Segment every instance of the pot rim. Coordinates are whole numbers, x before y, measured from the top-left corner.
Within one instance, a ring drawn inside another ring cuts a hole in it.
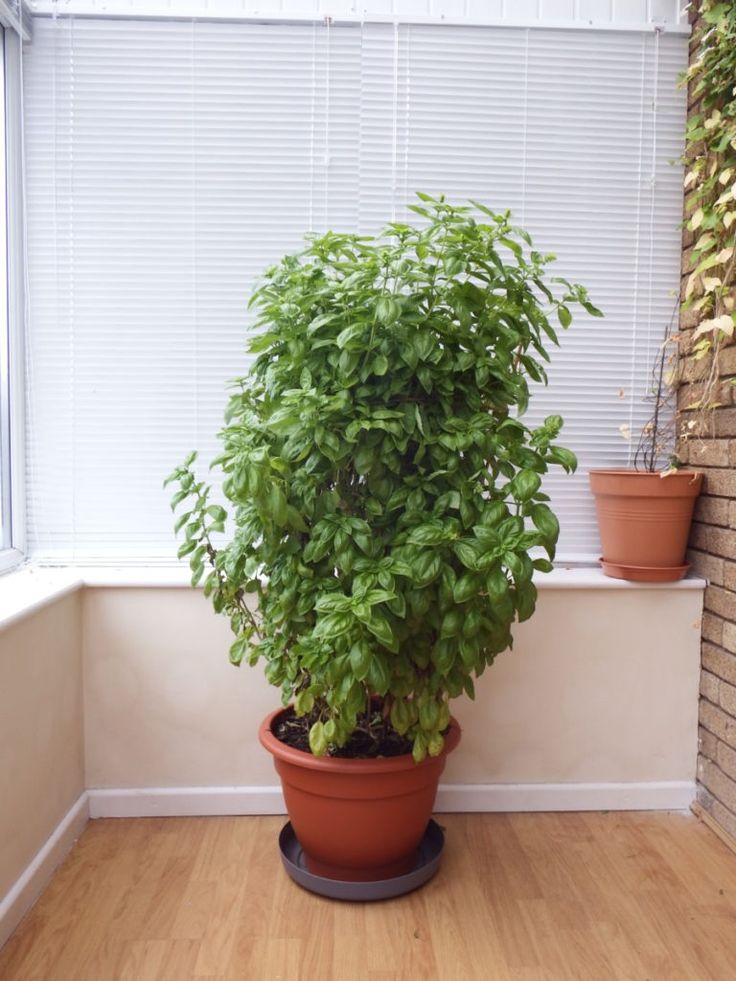
[[[660,470],[654,471],[640,471],[633,468],[591,468],[587,471],[589,475],[614,476],[631,477],[640,479],[645,478],[651,479],[656,477],[663,481],[672,478],[681,478],[688,477],[693,483],[704,476],[704,471],[695,469],[685,468],[674,470],[668,473]]]
[[[630,497],[647,498],[652,500],[673,499],[694,499],[700,494],[703,485],[704,473],[700,471],[683,469],[664,475],[662,471],[649,472],[630,469],[605,469],[601,468],[588,470],[589,485],[594,498],[620,498]]]
[[[262,746],[278,760],[307,769],[357,775],[363,773],[367,774],[386,773],[412,768],[421,768],[435,765],[457,747],[461,737],[461,727],[455,718],[451,716],[449,727],[442,753],[437,757],[427,756],[422,762],[417,764],[410,753],[395,756],[366,759],[356,759],[329,757],[319,757],[287,745],[276,738],[272,731],[271,726],[276,718],[288,710],[290,706],[286,708],[281,707],[268,714],[259,727],[259,740]]]

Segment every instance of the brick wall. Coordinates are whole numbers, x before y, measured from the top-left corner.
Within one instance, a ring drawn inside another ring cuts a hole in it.
[[[724,406],[715,410],[712,430],[704,440],[691,442],[682,454],[689,463],[705,472],[704,491],[697,504],[691,537],[689,557],[694,571],[708,580],[702,630],[702,656],[697,797],[700,804],[728,833],[736,838],[736,387],[724,385],[720,399]],[[683,367],[683,383],[679,392],[679,405],[682,410],[693,400],[694,384],[704,364],[686,358]],[[722,379],[736,378],[736,345],[722,351]],[[689,251],[693,243],[693,234],[685,230],[683,237],[683,282],[689,271]],[[680,328],[684,334],[697,324],[698,315],[689,312],[681,315]],[[697,108],[690,96],[688,106],[690,113]],[[686,197],[686,214],[691,210]]]

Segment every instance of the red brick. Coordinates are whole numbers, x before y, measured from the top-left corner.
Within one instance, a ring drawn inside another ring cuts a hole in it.
[[[691,549],[688,552],[687,559],[692,565],[692,572],[706,579],[709,583],[717,585],[724,585],[724,569],[725,561],[723,558],[711,555],[708,553]],[[736,572],[736,564],[734,566]]]
[[[736,656],[712,644],[705,642],[702,647],[702,667],[713,675],[736,687]]]
[[[694,521],[691,531],[690,542],[692,546],[702,551],[706,551],[711,554],[730,559],[736,559],[736,530],[729,528],[722,528]]]
[[[736,562],[730,562],[724,561],[723,568],[723,585],[732,590],[732,591],[736,591]]]
[[[700,311],[689,309],[681,312],[679,326],[680,331],[685,331],[693,329],[698,326],[698,325],[702,319],[702,315]],[[687,234],[692,235],[692,233]]]
[[[721,771],[733,780],[736,780],[736,751],[722,742],[718,742],[716,750],[716,761]]]
[[[696,522],[724,527],[729,527],[729,501],[724,498],[701,495],[696,502],[694,515]]]
[[[683,240],[683,248],[681,264],[681,273],[683,277],[688,276],[693,267],[692,256],[693,251],[692,246],[686,246]],[[687,310],[684,314],[694,313],[698,316],[700,316],[699,311],[695,311]],[[681,320],[681,328],[682,326],[682,318]]]
[[[719,705],[719,679],[714,675],[707,671],[701,671],[700,682],[700,692],[701,696],[714,704]]]
[[[713,430],[716,436],[721,437],[732,436],[736,436],[736,409],[732,408],[723,408],[713,411]]]
[[[723,710],[733,718],[736,718],[736,687],[723,681],[718,681],[718,704]]]
[[[719,355],[719,365],[721,377],[736,375],[736,347],[732,346],[722,349]]]
[[[703,616],[702,625],[702,634],[703,638],[719,646],[723,646],[723,629],[724,621],[720,618],[706,611]]]
[[[736,498],[736,473],[733,469],[720,470],[716,469],[705,472],[704,487],[704,492],[712,495]]]
[[[694,467],[728,467],[731,463],[730,448],[730,441],[725,439],[717,439],[701,438],[689,442],[688,463]]]
[[[715,761],[717,757],[717,750],[719,742],[716,736],[701,726],[699,727],[698,744],[700,754],[711,760]]]
[[[693,356],[686,356],[681,363],[681,380],[686,383],[702,381],[706,377],[708,369],[707,366],[707,359],[696,360]]]
[[[732,653],[736,653],[736,624],[728,621],[722,621],[722,637],[720,646]],[[735,716],[736,714],[736,689],[734,689],[733,710]]]
[[[701,700],[699,708],[699,716],[701,725],[731,747],[736,749],[736,719],[731,717],[719,707],[705,700]]]
[[[736,782],[727,775],[713,762],[702,757],[698,761],[699,777],[704,786],[726,807],[732,812],[736,812]]]
[[[705,590],[704,605],[707,610],[718,615],[727,620],[733,620],[736,615],[736,594],[727,589],[713,585],[708,585]]]
[[[691,419],[697,423],[703,422],[698,418],[697,410],[688,411],[688,407],[697,404],[703,397],[702,386],[698,383],[689,383],[681,385],[678,394],[678,406],[681,413],[681,422],[680,429],[686,431],[687,422]],[[711,433],[710,426],[716,426],[714,417],[720,413],[728,411],[728,407],[734,403],[734,394],[736,394],[736,388],[729,383],[724,381],[717,390],[713,392],[713,399],[720,404],[723,408],[714,409],[706,420],[706,433]],[[716,436],[727,436],[733,434],[727,431],[719,432],[713,427],[712,434]]]
[[[697,792],[697,797],[698,801],[701,805],[728,834],[736,840],[736,816],[733,814],[703,787],[698,787]]]

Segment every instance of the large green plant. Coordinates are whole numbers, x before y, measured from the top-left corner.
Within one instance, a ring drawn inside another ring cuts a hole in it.
[[[172,506],[187,504],[176,525],[187,536],[178,554],[189,556],[195,584],[201,580],[217,611],[228,614],[236,638],[229,652],[232,663],[264,661],[267,679],[311,721],[310,746],[316,755],[345,743],[372,706],[412,743],[415,760],[440,752],[449,717],[448,699],[473,690],[473,680],[512,642],[511,623],[529,618],[536,604],[533,570],[550,571],[550,560],[529,556],[540,545],[553,559],[559,524],[541,489],[541,476],[552,463],[573,471],[575,455],[554,443],[563,421],[555,415],[531,430],[519,418],[529,400],[529,380],[545,381],[546,342],[558,343],[548,312],[568,327],[572,302],[597,315],[583,288],[558,278],[559,299],[543,279],[551,257],[534,252],[527,234],[480,205],[482,224],[467,210],[421,195],[422,227],[391,223],[383,241],[330,233],[312,240],[302,255],[287,257],[268,271],[252,302],[261,313],[250,349],[260,356],[229,400],[218,465],[224,472],[224,495],[232,503],[233,529],[228,544],[217,548],[210,536],[224,530],[225,510],[209,502],[210,488],[193,473],[194,454],[168,478],[181,484]]]

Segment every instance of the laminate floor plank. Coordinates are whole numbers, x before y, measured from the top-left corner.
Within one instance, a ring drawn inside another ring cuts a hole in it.
[[[302,891],[283,872],[277,846],[281,817],[231,817],[98,820],[91,822],[35,906],[0,953],[0,981],[730,981],[736,977],[736,857],[716,835],[688,813],[485,814],[441,816],[448,838],[439,874],[419,892],[375,904],[337,903]]]

